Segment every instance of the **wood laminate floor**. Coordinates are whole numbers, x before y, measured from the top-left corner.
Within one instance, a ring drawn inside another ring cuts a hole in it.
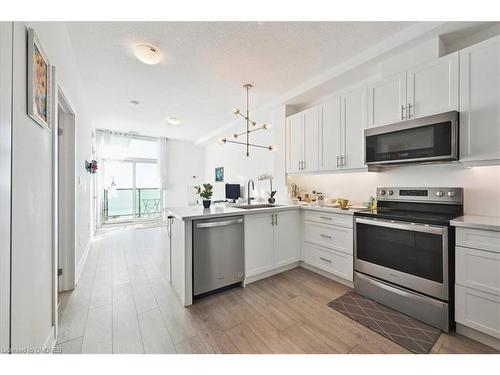
[[[58,345],[64,353],[409,353],[405,349],[327,306],[328,302],[346,292],[350,288],[300,267],[257,282],[243,288],[233,289],[201,299],[189,308],[181,306],[168,282],[168,261],[166,228],[118,229],[98,237],[93,243],[77,288],[73,291],[63,293],[60,305]],[[495,353],[493,349],[457,334],[441,334],[431,353]]]

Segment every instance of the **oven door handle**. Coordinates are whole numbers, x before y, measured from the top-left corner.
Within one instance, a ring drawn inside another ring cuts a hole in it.
[[[355,219],[356,223],[365,224],[384,227],[404,230],[421,232],[435,234],[439,235],[443,235],[447,229],[446,227],[438,226],[432,226],[423,224],[402,222],[398,221],[384,220],[376,219],[378,220],[361,218],[358,217]]]

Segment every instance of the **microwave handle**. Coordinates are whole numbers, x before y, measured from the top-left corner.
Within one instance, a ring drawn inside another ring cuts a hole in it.
[[[377,226],[390,228],[404,230],[421,232],[442,235],[447,231],[447,227],[437,226],[432,226],[421,224],[403,222],[387,220],[382,220],[378,219],[376,220],[370,219],[366,219],[357,217],[355,220],[357,223]]]

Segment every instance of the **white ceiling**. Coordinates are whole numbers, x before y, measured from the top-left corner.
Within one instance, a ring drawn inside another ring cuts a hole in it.
[[[245,95],[242,86],[246,81],[254,85],[251,95],[251,108],[258,108],[313,77],[349,59],[372,46],[414,24],[409,22],[68,22],[68,29],[78,62],[88,109],[97,128],[116,129],[172,138],[195,140],[233,121],[231,110],[235,105],[244,108]],[[137,43],[150,43],[158,47],[164,55],[159,65],[145,65],[134,57],[130,47]],[[181,118],[182,126],[167,125],[165,119],[170,116]],[[130,106],[130,100],[140,100],[140,106]]]

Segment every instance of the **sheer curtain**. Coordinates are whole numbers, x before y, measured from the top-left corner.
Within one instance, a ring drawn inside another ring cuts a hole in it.
[[[164,220],[166,220],[166,215],[165,204],[166,200],[167,178],[167,138],[159,138],[158,143],[158,164],[157,162],[158,169],[158,173],[160,177],[160,182],[161,196],[162,202],[164,202],[163,206],[162,215]]]

